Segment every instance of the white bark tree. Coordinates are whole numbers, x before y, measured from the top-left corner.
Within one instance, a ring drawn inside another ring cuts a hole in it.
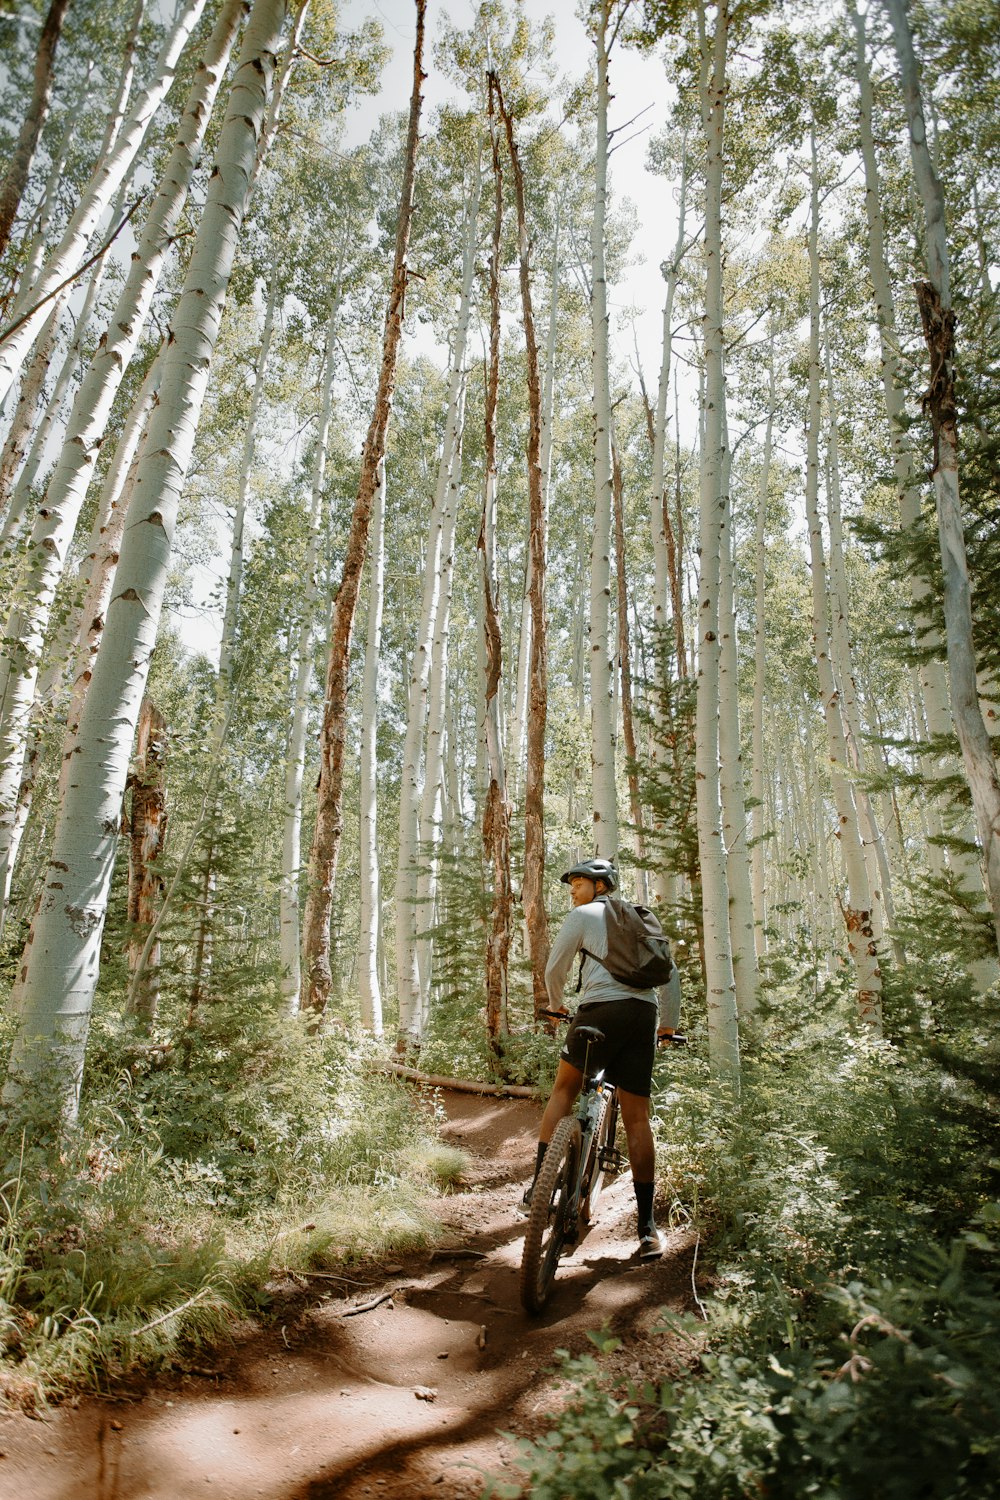
[[[837,829],[847,880],[847,899],[843,909],[849,949],[857,975],[858,1018],[877,1035],[881,1033],[881,979],[871,917],[871,895],[852,787],[840,701],[831,658],[826,572],[819,505],[820,436],[822,421],[822,369],[820,344],[819,178],[815,127],[810,132],[809,301],[809,385],[806,442],[806,512],[809,534],[812,581],[813,631],[819,686],[826,724],[831,781],[837,816]]]
[[[360,789],[360,890],[358,962],[357,966],[359,1005],[362,1025],[376,1036],[382,1036],[383,1026],[381,988],[378,969],[380,898],[377,787],[378,672],[381,647],[385,562],[384,531],[386,491],[385,461],[379,467],[372,515],[371,532],[367,633],[361,699],[364,706],[360,731],[359,767]]]
[[[619,6],[618,23],[612,21],[613,0],[600,0],[594,15],[594,39],[597,57],[596,135],[594,208],[591,227],[591,303],[594,501],[594,525],[591,552],[589,640],[590,661],[591,744],[594,853],[610,859],[617,855],[619,838],[616,778],[616,723],[613,707],[615,687],[615,642],[611,629],[611,523],[613,503],[609,337],[610,317],[607,298],[606,251],[607,176],[609,143],[608,114],[610,94],[608,56],[625,7]]]
[[[704,0],[699,0],[700,101],[705,150],[705,269],[703,445],[701,459],[700,504],[701,563],[698,602],[698,666],[696,720],[696,792],[710,1060],[716,1073],[738,1082],[739,1054],[735,977],[729,923],[729,893],[722,828],[719,739],[720,579],[722,534],[728,522],[728,500],[724,484],[724,321],[722,212],[726,78],[729,26],[728,0],[717,0],[713,35],[708,37]]]
[[[32,285],[21,285],[7,329],[0,332],[0,399],[5,397],[26,354],[48,314],[48,302],[55,290],[74,273],[93,233],[128,172],[133,168],[147,129],[173,82],[179,60],[204,8],[205,0],[190,0],[180,12],[164,42],[153,69],[150,84],[123,121],[112,147],[102,152],[60,242],[50,254]]]
[[[83,713],[66,790],[56,822],[45,886],[25,950],[16,993],[18,1029],[11,1055],[5,1097],[14,1102],[31,1082],[47,1080],[60,1097],[67,1117],[75,1117],[124,790],[131,747],[160,616],[180,493],[190,460],[243,216],[285,14],[284,0],[256,0],[246,28],[205,204],[166,353],[160,393],[138,475],[106,630]]]

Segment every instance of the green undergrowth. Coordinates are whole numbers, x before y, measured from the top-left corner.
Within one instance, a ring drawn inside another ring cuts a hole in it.
[[[661,1201],[675,1223],[687,1222],[699,1238],[702,1314],[663,1318],[662,1335],[688,1367],[682,1379],[629,1385],[612,1372],[614,1340],[594,1335],[597,1351],[565,1360],[563,1373],[573,1391],[550,1433],[520,1444],[524,1486],[494,1482],[492,1495],[568,1500],[627,1495],[630,1500],[845,1497],[851,1500],[949,1500],[1000,1493],[1000,1120],[998,992],[971,1002],[958,988],[945,1006],[908,1008],[889,999],[891,1040],[875,1044],[851,1032],[846,1005],[834,994],[803,1005],[792,992],[778,993],[758,1037],[747,1047],[739,1100],[714,1087],[697,1046],[675,1061],[656,1098]]]
[[[437,1139],[433,1111],[415,1100],[411,1090],[369,1066],[368,1045],[343,1031],[315,1038],[272,1008],[250,1017],[220,1003],[212,1011],[190,1048],[166,1034],[151,1039],[124,1025],[109,1009],[95,1018],[80,1117],[72,1133],[52,1131],[41,1107],[0,1139],[0,1400],[29,1410],[73,1391],[105,1388],[129,1374],[191,1359],[200,1348],[227,1338],[246,1317],[266,1316],[275,1284],[290,1273],[343,1270],[424,1246],[438,1233],[427,1200],[462,1176],[466,1158]]]

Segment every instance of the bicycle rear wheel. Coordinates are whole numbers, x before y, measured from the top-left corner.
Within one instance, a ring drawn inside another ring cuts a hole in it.
[[[606,1169],[604,1164],[607,1148],[614,1146],[618,1115],[617,1100],[614,1096],[611,1101],[602,1100],[603,1107],[600,1120],[591,1142],[589,1175],[584,1178],[586,1184],[581,1205],[581,1216],[588,1226],[592,1221],[597,1200],[602,1188]]]
[[[521,1264],[520,1293],[522,1304],[531,1313],[540,1313],[548,1298],[560,1254],[567,1236],[567,1211],[575,1185],[580,1153],[581,1126],[573,1116],[560,1120],[549,1145],[533,1191]]]

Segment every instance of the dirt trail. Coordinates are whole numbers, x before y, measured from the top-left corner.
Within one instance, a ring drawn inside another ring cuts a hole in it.
[[[472,1156],[471,1187],[439,1205],[447,1237],[436,1251],[358,1273],[369,1283],[344,1301],[339,1283],[312,1282],[320,1291],[291,1303],[288,1320],[219,1355],[210,1369],[159,1380],[142,1394],[60,1408],[41,1421],[15,1416],[0,1418],[0,1496],[5,1500],[189,1500],[193,1496],[235,1500],[379,1500],[447,1500],[480,1495],[485,1471],[508,1471],[514,1450],[499,1431],[533,1432],[560,1399],[551,1371],[555,1349],[584,1347],[587,1333],[609,1323],[628,1338],[629,1357],[637,1367],[663,1367],[664,1340],[651,1335],[660,1306],[688,1306],[691,1244],[683,1234],[670,1237],[663,1261],[642,1265],[635,1259],[634,1203],[628,1174],[602,1193],[597,1223],[560,1271],[545,1315],[530,1319],[519,1306],[518,1275],[523,1225],[513,1212],[533,1160],[539,1107],[527,1102],[446,1095],[446,1137]],[[371,1311],[345,1317],[344,1310],[386,1292],[393,1295]]]

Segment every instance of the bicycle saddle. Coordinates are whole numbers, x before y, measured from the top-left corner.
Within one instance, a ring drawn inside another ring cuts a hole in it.
[[[603,1042],[605,1039],[605,1034],[596,1027],[586,1026],[578,1026],[576,1029],[576,1035],[580,1037],[588,1038],[592,1041],[597,1042]]]

